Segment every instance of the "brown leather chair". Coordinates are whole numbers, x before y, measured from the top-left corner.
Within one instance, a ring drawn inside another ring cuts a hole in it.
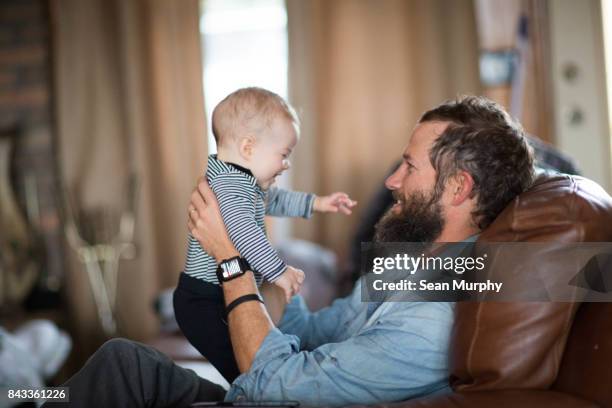
[[[544,303],[462,302],[457,304],[450,351],[450,384],[454,392],[448,395],[424,397],[404,402],[381,405],[406,408],[487,407],[501,408],[510,407],[612,407],[612,303]],[[515,199],[478,239],[483,242],[553,242],[560,243],[589,242],[612,242],[612,198],[596,183],[581,177],[561,175],[543,175],[538,178],[530,189]],[[550,279],[555,279],[555,257],[539,259]]]

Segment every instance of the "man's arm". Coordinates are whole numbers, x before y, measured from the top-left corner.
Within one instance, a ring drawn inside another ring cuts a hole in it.
[[[278,286],[265,281],[259,288],[260,293],[264,300],[266,308],[275,326],[278,326],[285,311],[286,299],[284,290]]]
[[[266,308],[276,326],[285,334],[295,335],[299,337],[302,350],[312,350],[325,343],[342,341],[346,338],[345,323],[354,321],[357,316],[366,306],[360,300],[360,285],[356,284],[354,290],[349,296],[334,300],[333,304],[315,312],[311,312],[301,296],[294,296],[288,305],[285,301],[284,292],[276,286],[265,282],[260,288],[260,292],[265,302]]]
[[[301,296],[294,296],[289,304],[285,306],[282,318],[278,324],[278,328],[284,333],[299,336],[301,350],[312,350],[327,343],[344,341],[348,336],[346,325],[363,318],[363,315],[367,308],[367,304],[361,302],[361,294],[360,285],[358,284],[349,296],[337,299],[329,306],[312,313]]]
[[[272,320],[266,310],[265,306],[258,302],[253,301],[242,303],[232,310],[228,317],[228,325],[233,348],[238,367],[241,373],[247,372],[250,368],[261,345],[268,334],[274,327]],[[222,285],[226,306],[237,298],[246,294],[258,293],[252,272],[248,272],[244,275],[231,281],[226,282]],[[230,257],[238,255],[235,251]],[[218,262],[226,258],[217,258]]]
[[[327,405],[341,406],[359,403],[368,404],[386,401],[396,401],[448,390],[448,348],[453,315],[452,306],[444,303],[416,303],[386,304],[382,306],[393,309],[382,318],[364,327],[344,341],[324,344],[311,351],[301,351],[298,337],[283,334],[277,329],[272,329],[264,340],[249,370],[235,380],[226,398],[231,401],[242,398],[248,400],[297,400],[306,405],[313,406]]]

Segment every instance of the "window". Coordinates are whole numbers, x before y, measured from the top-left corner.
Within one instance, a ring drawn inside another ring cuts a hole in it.
[[[204,74],[203,79],[207,119],[210,118],[214,107],[229,93],[239,88],[247,86],[259,86],[273,91],[286,98],[287,94],[287,45],[286,12],[283,0],[203,0],[200,28],[203,39]],[[214,153],[216,149],[212,132],[209,132],[209,152]]]
[[[203,81],[206,115],[209,120],[208,143],[210,155],[216,152],[216,145],[212,133],[210,121],[213,109],[226,95],[239,88],[249,86],[259,86],[270,90],[287,99],[287,80],[288,58],[287,18],[284,0],[202,0],[200,26],[203,48]],[[275,238],[288,237],[290,223],[282,219],[275,219],[271,229],[272,234]],[[280,186],[287,187],[289,182],[285,174],[277,182]]]

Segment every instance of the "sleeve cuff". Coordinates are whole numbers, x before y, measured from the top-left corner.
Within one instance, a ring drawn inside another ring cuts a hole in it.
[[[263,276],[267,281],[272,283],[278,280],[281,276],[286,270],[287,266],[282,260],[281,263],[274,271],[270,273],[265,273],[267,274]]]
[[[312,217],[314,208],[314,202],[316,197],[315,194],[309,193],[308,193],[306,197],[305,214],[304,212],[303,218],[308,219]]]

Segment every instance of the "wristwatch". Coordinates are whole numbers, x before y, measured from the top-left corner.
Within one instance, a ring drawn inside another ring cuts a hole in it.
[[[234,279],[243,275],[249,270],[251,270],[250,266],[246,259],[239,256],[237,256],[221,261],[218,265],[216,272],[219,283],[221,284],[224,282]]]

